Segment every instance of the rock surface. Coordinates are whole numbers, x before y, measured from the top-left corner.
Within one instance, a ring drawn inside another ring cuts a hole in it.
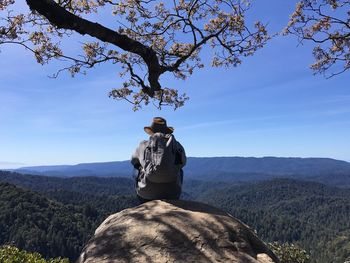
[[[250,228],[228,214],[218,209],[201,203],[185,201],[165,201],[155,200],[136,207],[124,210],[110,216],[96,229],[95,234],[85,246],[77,262],[82,263],[145,262],[226,262],[249,263],[275,263],[279,260],[254,233]]]

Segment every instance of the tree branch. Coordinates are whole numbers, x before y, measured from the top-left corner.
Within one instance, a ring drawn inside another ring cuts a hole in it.
[[[159,77],[161,73],[158,59],[155,51],[151,48],[146,46],[141,43],[126,36],[110,29],[98,23],[94,23],[69,12],[52,0],[26,0],[27,4],[29,5],[30,9],[36,11],[47,19],[58,28],[62,29],[73,30],[83,35],[87,34],[104,42],[110,43],[124,50],[141,56],[148,68],[148,78],[150,86],[144,90],[150,97],[154,97],[155,92],[161,90],[161,86],[159,82]]]

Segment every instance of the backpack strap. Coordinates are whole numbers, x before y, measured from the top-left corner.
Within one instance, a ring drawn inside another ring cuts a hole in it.
[[[175,139],[174,135],[170,134],[169,133],[169,138],[166,145],[168,148],[171,143],[172,145],[172,149],[171,147],[172,153],[174,153],[175,155],[176,151],[176,147],[177,141]]]

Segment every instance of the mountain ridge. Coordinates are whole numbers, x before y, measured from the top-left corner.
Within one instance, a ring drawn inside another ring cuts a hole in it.
[[[328,158],[312,158],[290,157],[189,157],[186,165],[184,169],[185,177],[187,179],[211,181],[236,182],[262,181],[277,178],[289,178],[301,180],[308,180],[343,187],[350,187],[350,163],[344,161]],[[118,161],[114,162],[85,163],[74,165],[48,166],[43,166],[23,167],[12,171],[24,174],[31,174],[60,177],[79,177],[83,176],[102,177],[121,177],[132,178],[133,172],[133,168],[129,161]]]
[[[315,169],[322,172],[334,171],[334,168],[347,170],[345,171],[350,173],[350,163],[345,161],[329,158],[309,157],[305,158],[301,157],[275,157],[271,156],[261,157],[242,157],[235,156],[231,157],[188,157],[188,161],[185,170],[191,173],[194,173],[193,169],[197,169],[200,167],[204,167],[208,170],[208,164],[210,169],[225,172],[229,171],[234,172],[250,173],[254,172],[259,173],[278,173],[284,172],[294,173],[292,172],[300,173],[300,167],[296,167],[295,165],[303,165],[303,169],[307,172]],[[74,165],[55,165],[33,166],[26,166],[15,169],[5,169],[8,170],[24,173],[22,172],[30,172],[45,173],[49,175],[55,173],[59,174],[64,173],[69,174],[73,172],[78,173],[84,172],[93,175],[113,175],[117,171],[121,174],[130,174],[132,167],[129,161],[123,161],[100,162],[86,163],[81,163]]]

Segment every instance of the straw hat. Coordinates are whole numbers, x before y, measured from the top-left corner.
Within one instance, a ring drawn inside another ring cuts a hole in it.
[[[160,132],[166,134],[168,134],[173,133],[174,129],[173,127],[168,127],[165,119],[161,117],[154,117],[152,122],[151,126],[144,127],[145,132],[150,135],[152,135],[155,133]]]

